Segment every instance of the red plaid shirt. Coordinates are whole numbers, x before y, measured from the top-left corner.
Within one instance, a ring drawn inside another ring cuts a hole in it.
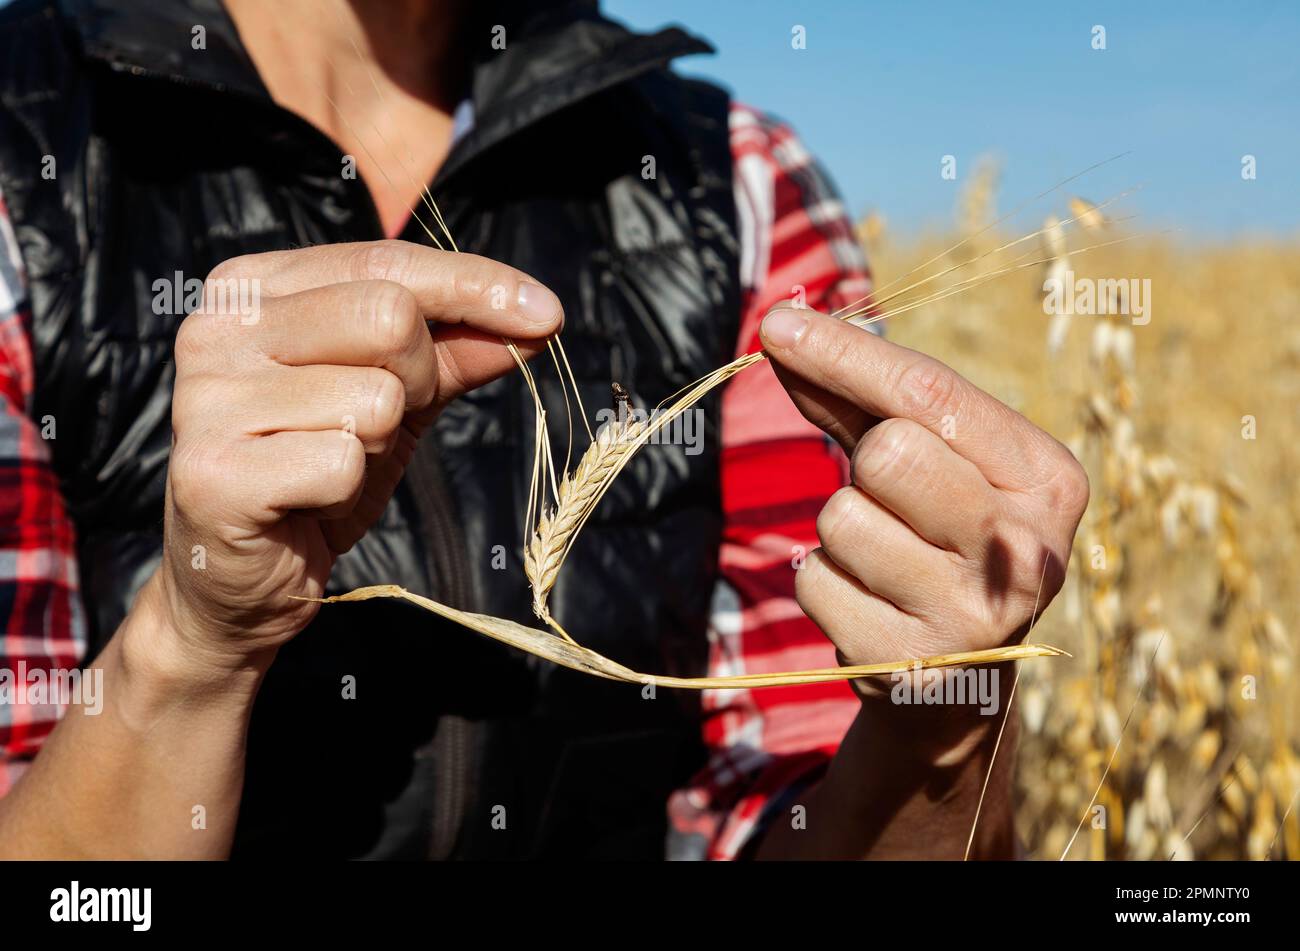
[[[765,362],[734,378],[722,395],[722,489],[725,525],[709,635],[711,676],[834,666],[834,648],[794,601],[794,570],[816,545],[815,519],[823,503],[846,479],[845,459],[839,449],[798,414]],[[85,627],[77,586],[73,529],[61,499],[39,422],[29,416],[33,374],[22,266],[0,195],[0,533],[0,669],[67,669],[85,660]],[[703,695],[703,734],[710,756],[706,768],[668,803],[672,831],[667,853],[674,858],[731,858],[740,855],[759,829],[790,806],[822,773],[858,708],[849,686],[840,683],[759,690],[709,690]],[[863,297],[869,290],[868,272],[848,218],[827,178],[790,130],[743,106],[731,112],[731,136],[742,252],[743,312],[737,354],[758,349],[758,323],[774,303],[793,298],[826,312]],[[61,708],[0,703],[0,795],[6,791],[61,715]]]
[[[7,687],[0,679],[0,795],[6,792],[64,710],[58,704],[35,704],[15,688],[22,670],[75,669],[85,654],[85,625],[78,588],[73,526],[64,508],[45,437],[58,435],[28,415],[34,385],[29,320],[22,264],[4,200],[0,194],[0,677],[15,677],[15,684]]]

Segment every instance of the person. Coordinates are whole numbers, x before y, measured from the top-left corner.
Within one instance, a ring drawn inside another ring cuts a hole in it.
[[[378,0],[18,0],[0,12],[0,192],[3,196],[0,624],[0,657],[11,671],[102,674],[102,695],[0,705],[0,853],[6,857],[803,858],[958,856],[1010,856],[1016,850],[1009,794],[1016,722],[964,704],[901,704],[888,681],[710,692],[648,691],[555,668],[392,600],[322,606],[305,598],[390,582],[463,608],[535,624],[520,561],[535,431],[531,399],[504,341],[533,358],[558,331],[585,407],[608,406],[611,380],[646,407],[740,354],[764,347],[770,358],[701,403],[699,441],[643,450],[596,510],[551,596],[551,609],[578,641],[637,670],[683,675],[752,673],[904,659],[1015,643],[1060,586],[1088,489],[1083,471],[1062,445],[937,361],[826,315],[869,293],[868,270],[829,180],[787,126],[671,69],[673,59],[709,48],[680,29],[633,34],[585,2]],[[560,457],[565,392],[549,355],[533,363]]]

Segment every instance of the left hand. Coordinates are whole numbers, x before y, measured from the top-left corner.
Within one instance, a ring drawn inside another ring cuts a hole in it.
[[[844,664],[866,664],[997,647],[1023,639],[1036,606],[1039,614],[1063,584],[1073,537],[1090,495],[1086,473],[1068,450],[1048,434],[941,363],[844,322],[806,309],[777,309],[763,320],[762,339],[781,381],[804,416],[838,441],[851,459],[851,484],[834,494],[818,516],[817,529],[823,547],[813,552],[797,575],[797,602],[837,646]]]

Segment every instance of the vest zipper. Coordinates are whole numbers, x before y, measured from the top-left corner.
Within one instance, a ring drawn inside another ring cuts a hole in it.
[[[439,458],[434,437],[430,431],[420,442],[405,478],[425,536],[428,553],[427,574],[439,600],[463,610],[478,610],[472,577],[467,565],[463,530],[456,513]],[[432,860],[443,860],[454,857],[464,824],[468,805],[472,797],[477,771],[477,725],[454,714],[443,714],[439,718],[432,744],[434,775],[427,857]]]

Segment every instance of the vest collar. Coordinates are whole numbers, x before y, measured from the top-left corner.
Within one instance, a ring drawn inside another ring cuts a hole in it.
[[[78,0],[58,0],[65,17],[80,37],[83,51],[88,58],[104,62],[116,71],[136,75],[151,75],[220,92],[235,91],[269,101],[270,97],[240,41],[237,31],[220,0]],[[201,51],[192,48],[193,32],[198,25],[203,27],[205,48]]]
[[[712,46],[676,27],[649,34],[637,34],[599,14],[594,0],[509,0],[480,14],[470,30],[481,34],[481,51],[472,67],[471,95],[475,124],[452,151],[438,177],[444,180],[473,156],[573,104],[662,66],[683,55],[714,52]],[[232,92],[271,103],[270,96],[256,71],[221,0],[57,0],[79,37],[85,54],[125,74],[154,76],[220,93]],[[501,19],[505,29],[505,50],[492,47],[492,20]],[[195,26],[205,28],[205,49],[200,53],[191,46]]]

